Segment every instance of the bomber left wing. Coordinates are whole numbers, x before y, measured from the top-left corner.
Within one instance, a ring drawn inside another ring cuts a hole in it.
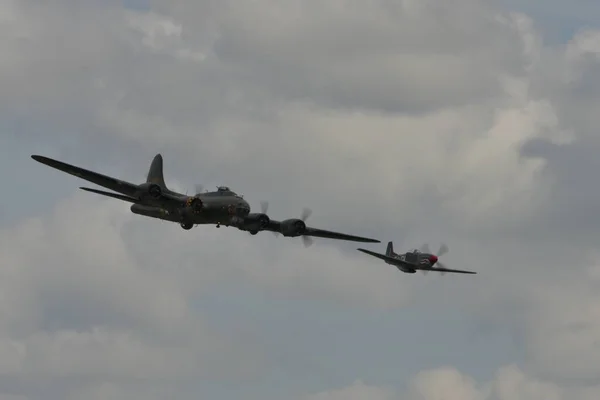
[[[474,274],[477,272],[470,271],[450,269],[441,267],[437,267],[429,268],[418,265],[411,264],[401,260],[398,258],[390,257],[384,254],[377,253],[366,249],[358,248],[358,250],[364,253],[394,264],[397,265],[401,265],[414,270],[432,271],[436,271],[446,273]]]
[[[130,197],[136,197],[136,193],[138,190],[138,185],[101,174],[79,167],[56,160],[46,157],[38,155],[32,155],[31,158],[41,163],[64,172],[88,181]]]
[[[143,193],[143,185],[139,185],[102,174],[79,167],[43,156],[37,155],[32,155],[31,158],[43,164],[61,171],[88,181],[121,194],[121,196],[98,190],[89,188],[82,188],[83,190],[131,202],[136,202],[139,198],[141,193]],[[155,199],[165,203],[173,202],[179,204],[182,200],[174,196],[166,190],[162,189],[158,194],[152,195]]]
[[[369,243],[380,243],[380,240],[331,231],[308,227],[302,219],[292,219],[288,220],[282,221],[271,220],[265,230],[283,234],[284,236],[293,237],[301,236],[306,237],[317,237],[333,239]]]

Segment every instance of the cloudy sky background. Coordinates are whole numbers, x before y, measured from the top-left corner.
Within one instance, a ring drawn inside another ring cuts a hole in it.
[[[358,0],[305,1],[227,0],[118,1],[114,0],[0,0],[0,175],[4,193],[0,223],[0,399],[115,399],[466,400],[596,400],[600,392],[600,301],[598,152],[600,148],[600,5],[595,1]],[[246,196],[253,207],[268,199],[272,218],[299,217],[303,206],[313,208],[310,225],[379,238],[384,243],[368,247],[381,251],[390,239],[399,251],[444,242],[451,248],[443,260],[451,267],[478,270],[475,276],[406,275],[355,251],[356,244],[322,239],[306,250],[300,240],[203,226],[186,232],[176,225],[132,215],[128,205],[77,190],[85,182],[33,162],[29,155],[42,154],[140,183],[155,153],[163,153],[167,185],[185,192],[201,182],[207,188],[223,184]]]

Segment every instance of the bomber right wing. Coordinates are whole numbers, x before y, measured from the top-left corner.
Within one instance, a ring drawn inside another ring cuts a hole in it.
[[[307,226],[296,236],[307,236],[325,238],[350,241],[369,243],[380,243],[380,240],[358,236],[337,232],[313,228]],[[264,230],[280,233],[284,233],[282,231],[282,221],[271,220],[268,227]]]
[[[380,240],[373,239],[342,233],[331,231],[319,229],[315,228],[307,227],[305,232],[302,234],[305,236],[309,236],[341,240],[360,242],[369,243],[380,243]]]

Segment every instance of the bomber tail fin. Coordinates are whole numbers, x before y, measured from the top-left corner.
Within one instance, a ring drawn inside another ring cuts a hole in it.
[[[161,154],[159,152],[154,158],[150,166],[148,173],[146,182],[150,183],[154,183],[160,185],[163,189],[167,189],[164,179],[163,172],[163,159]]]
[[[391,241],[389,242],[388,242],[386,250],[386,256],[390,257],[394,255],[393,244],[393,242]]]

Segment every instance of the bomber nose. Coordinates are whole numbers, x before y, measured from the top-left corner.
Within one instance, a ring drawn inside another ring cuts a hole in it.
[[[250,212],[250,207],[249,203],[244,200],[243,199],[240,203],[239,208],[246,214]]]
[[[429,258],[429,260],[431,264],[432,265],[433,265],[438,261],[438,257],[435,255],[431,255]]]

